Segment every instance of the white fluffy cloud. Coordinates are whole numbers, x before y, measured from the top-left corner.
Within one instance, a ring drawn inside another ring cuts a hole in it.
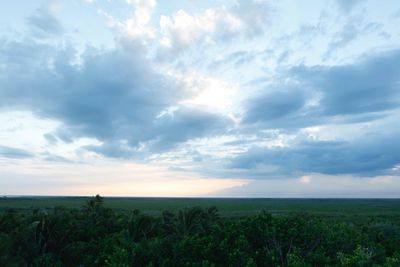
[[[126,0],[127,4],[131,5],[134,10],[133,16],[125,20],[120,20],[115,17],[107,12],[99,8],[99,13],[104,15],[108,19],[108,23],[110,27],[115,28],[125,37],[136,39],[144,38],[154,38],[156,33],[156,29],[150,25],[150,20],[151,22],[153,12],[156,6],[156,0]]]
[[[160,21],[160,28],[163,36],[161,42],[165,47],[180,47],[189,45],[198,40],[205,37],[211,41],[212,37],[217,38],[223,36],[228,36],[243,29],[244,26],[242,20],[229,12],[226,8],[222,7],[222,8],[207,9],[202,14],[190,14],[183,10],[180,10],[171,17],[161,16]]]
[[[175,55],[183,51],[190,46],[197,43],[204,43],[213,44],[220,40],[229,40],[235,36],[250,36],[257,32],[260,33],[267,21],[268,17],[268,6],[263,2],[249,1],[245,2],[241,1],[236,5],[228,8],[224,6],[205,9],[204,11],[192,14],[182,9],[179,10],[171,16],[160,16],[160,35],[161,53],[169,53]]]

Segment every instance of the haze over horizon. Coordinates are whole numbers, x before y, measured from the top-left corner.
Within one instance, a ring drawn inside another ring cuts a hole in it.
[[[0,195],[70,195],[212,197],[312,197],[400,198],[400,2],[396,0],[263,1],[227,0],[210,1],[102,0],[16,0],[2,2],[0,21]]]

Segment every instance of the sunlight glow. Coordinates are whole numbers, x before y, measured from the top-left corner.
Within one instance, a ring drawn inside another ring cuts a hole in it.
[[[184,82],[189,89],[194,92],[195,96],[186,100],[181,104],[191,106],[195,106],[204,107],[210,110],[221,112],[229,115],[232,111],[235,98],[238,93],[238,87],[234,84],[227,81],[208,76],[202,76],[196,73],[192,73],[192,74],[185,77]]]
[[[300,177],[299,181],[301,182],[299,183],[306,184],[311,183],[312,179],[312,177],[308,175],[307,175]]]

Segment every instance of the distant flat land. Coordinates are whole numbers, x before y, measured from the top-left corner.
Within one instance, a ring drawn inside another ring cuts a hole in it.
[[[129,212],[130,210],[137,209],[150,214],[158,214],[166,210],[174,212],[186,206],[201,206],[203,207],[216,206],[219,210],[222,216],[241,216],[253,214],[265,210],[273,214],[283,214],[297,212],[303,212],[320,214],[345,215],[400,215],[400,199],[279,199],[257,198],[156,198],[104,197],[105,206],[116,210]],[[41,197],[0,197],[0,210],[11,208],[21,212],[28,211],[32,208],[49,209],[59,206],[70,208],[80,208],[90,197]]]

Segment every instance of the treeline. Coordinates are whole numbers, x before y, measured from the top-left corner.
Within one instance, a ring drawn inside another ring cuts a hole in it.
[[[156,217],[147,215],[135,209],[129,214],[114,211],[105,207],[99,195],[88,201],[80,210],[74,209],[56,208],[48,212],[36,209],[28,214],[16,212],[11,210],[3,211],[0,216],[0,266],[112,266],[116,267],[133,266],[249,266],[375,266],[400,267],[400,218],[396,216],[356,216],[346,217],[334,216],[328,217],[306,214],[296,214],[273,216],[265,211],[256,215],[237,218],[220,218],[217,208],[203,208],[199,207],[185,208],[175,213],[165,212]]]

